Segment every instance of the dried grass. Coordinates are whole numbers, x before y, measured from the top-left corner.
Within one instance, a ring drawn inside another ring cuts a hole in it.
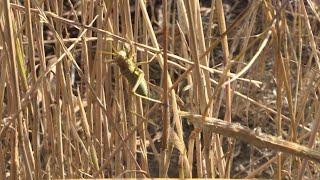
[[[223,0],[202,1],[182,0],[172,1],[162,0],[162,7],[154,1],[130,1],[126,0],[102,1],[35,1],[25,0],[23,6],[16,1],[3,0],[0,4],[0,178],[23,179],[66,178],[140,178],[163,177],[196,178],[275,178],[312,179],[319,177],[320,157],[318,132],[320,127],[319,94],[319,43],[320,4],[315,1],[273,1],[267,0],[251,1]],[[111,51],[122,49],[127,44],[132,44],[133,59],[140,67],[148,84],[149,97],[157,101],[150,101],[130,93],[134,82],[128,81],[117,66],[111,63],[114,58]]]

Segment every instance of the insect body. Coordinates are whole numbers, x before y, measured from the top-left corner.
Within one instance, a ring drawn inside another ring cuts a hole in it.
[[[121,50],[116,52],[115,61],[119,67],[121,72],[126,78],[128,80],[129,84],[133,85],[132,92],[138,94],[142,96],[148,97],[148,93],[147,84],[146,80],[144,78],[144,74],[142,70],[138,68],[136,64],[133,61],[133,56],[128,52],[124,50]]]

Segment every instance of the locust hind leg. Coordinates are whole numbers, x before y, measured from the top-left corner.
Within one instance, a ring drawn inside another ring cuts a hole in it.
[[[147,93],[145,94],[143,95],[141,95],[137,93],[136,92],[137,89],[142,82],[146,80],[144,78],[144,74],[145,73],[141,72],[138,77],[136,82],[132,89],[132,93],[137,96],[144,99],[157,103],[160,103],[161,105],[162,102],[158,100],[153,99],[148,97],[147,98]],[[148,87],[143,87],[146,88]],[[147,89],[146,91],[147,92]]]
[[[132,93],[136,94],[136,92],[137,88],[141,85],[143,81],[145,81],[144,77],[144,73],[141,71],[136,71],[136,74],[138,74],[138,77],[135,83],[135,84],[132,89]],[[147,96],[148,93],[144,93],[143,95]],[[148,87],[144,87],[142,88],[146,88]],[[148,90],[144,91],[147,92],[147,91]]]
[[[162,102],[158,100],[150,98],[146,96],[143,96],[139,94],[134,92],[135,95],[139,97],[156,103],[162,104]]]

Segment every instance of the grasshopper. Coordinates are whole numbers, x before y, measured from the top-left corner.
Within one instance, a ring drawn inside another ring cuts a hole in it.
[[[111,54],[115,55],[115,62],[118,66],[120,69],[122,75],[125,76],[129,83],[132,87],[132,93],[140,97],[154,102],[160,103],[162,102],[148,97],[149,93],[148,94],[147,82],[144,77],[144,73],[137,65],[134,61],[133,58],[132,48],[130,48],[130,49],[126,47],[122,50],[116,51],[118,50],[113,49],[114,53]]]
[[[119,67],[122,75],[125,76],[131,86],[133,84],[132,93],[136,93],[143,96],[148,96],[148,92],[147,83],[145,79],[144,78],[144,72],[135,64],[133,60],[132,52],[133,51],[129,50],[129,53],[127,49],[126,50],[114,51],[116,52],[115,61],[116,63]]]

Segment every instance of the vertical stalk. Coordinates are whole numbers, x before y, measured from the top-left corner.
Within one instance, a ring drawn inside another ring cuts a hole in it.
[[[223,7],[222,0],[216,0],[216,7],[218,19],[219,26],[219,30],[221,35],[221,40],[223,51],[223,55],[224,61],[223,60],[224,67],[228,68],[230,63],[229,60],[229,55],[230,57],[229,51],[227,35],[225,32],[227,31],[226,27],[224,11]],[[224,120],[228,122],[231,122],[231,118],[232,106],[231,108],[232,100],[232,95],[230,83],[227,83],[225,87],[226,110],[225,113]],[[224,178],[230,178],[230,174],[232,163],[233,142],[229,137],[228,139],[228,151],[229,155],[226,161],[227,165],[225,174]],[[227,82],[230,78],[226,78]],[[229,69],[227,73],[231,72],[229,71]]]
[[[163,129],[162,140],[161,149],[162,147],[161,154],[161,164],[159,177],[167,177],[167,174],[165,168],[165,163],[167,160],[168,143],[169,139],[169,125],[170,123],[168,107],[169,107],[168,94],[168,59],[167,54],[168,44],[167,40],[168,40],[168,11],[167,6],[168,8],[167,0],[163,0],[162,2],[163,6],[163,56],[163,63],[164,61],[163,68],[163,76],[162,74],[163,80],[163,105],[162,109]]]
[[[34,178],[39,180],[40,176],[40,161],[39,148],[40,150],[39,143],[39,134],[38,136],[39,128],[39,121],[37,104],[37,100],[33,100],[31,104],[31,110],[33,110],[33,114],[34,114],[33,118],[32,131],[32,146],[34,153],[35,160],[34,167]],[[33,33],[31,12],[30,8],[31,8],[30,0],[25,1],[27,25],[28,45],[28,57],[30,61],[31,67],[30,66],[31,72],[32,84],[35,84],[37,80],[35,68],[35,55],[34,40]]]
[[[12,164],[11,173],[11,179],[19,179],[19,169],[20,169],[18,144],[20,143],[21,148],[22,156],[24,160],[25,167],[27,171],[26,174],[29,179],[32,179],[32,175],[31,168],[27,153],[25,144],[23,139],[25,135],[24,133],[23,120],[22,112],[19,112],[21,108],[20,92],[19,85],[19,79],[17,70],[19,69],[17,64],[16,53],[15,40],[10,10],[10,0],[5,0],[4,3],[4,14],[6,27],[5,35],[7,44],[7,48],[9,63],[10,70],[12,76],[8,78],[11,78],[12,82],[12,91],[13,103],[14,107],[13,114],[18,114],[17,120],[15,120],[14,124],[15,130],[13,136]]]

